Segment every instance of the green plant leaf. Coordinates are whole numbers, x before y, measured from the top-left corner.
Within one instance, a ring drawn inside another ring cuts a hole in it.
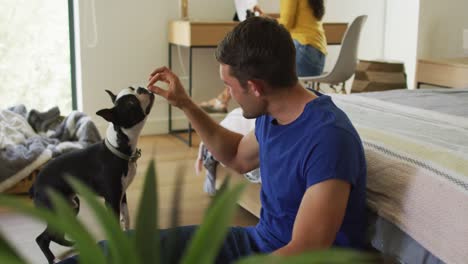
[[[25,264],[26,262],[20,256],[16,251],[7,241],[4,237],[2,233],[0,233],[0,263],[19,264]]]
[[[85,256],[93,255],[92,259],[88,256],[88,260],[92,260],[92,263],[106,263],[102,253],[98,248],[94,241],[87,231],[80,225],[75,226],[73,222],[78,222],[74,216],[72,221],[66,221],[64,216],[59,211],[55,213],[45,208],[35,208],[28,203],[15,197],[4,195],[0,195],[0,205],[13,209],[16,211],[32,217],[47,223],[49,228],[54,232],[61,232],[69,234],[74,239],[76,244],[82,246],[78,249],[85,249],[87,244],[91,245],[89,250],[90,254],[85,254]],[[65,203],[65,202],[61,197],[60,199]],[[72,215],[71,209],[68,209]]]
[[[152,160],[146,172],[142,196],[139,205],[135,231],[135,241],[136,249],[141,259],[142,263],[160,263],[160,243],[158,225],[158,204],[156,192],[157,185],[156,180],[155,162]]]
[[[140,263],[140,262],[135,250],[134,245],[128,237],[122,230],[118,220],[113,211],[107,210],[98,200],[95,194],[91,190],[78,180],[71,178],[67,179],[76,192],[81,195],[91,208],[93,213],[96,217],[104,231],[107,238],[107,244],[113,264]]]
[[[213,263],[226,236],[228,229],[228,225],[230,224],[236,209],[236,203],[246,184],[240,184],[233,187],[232,189],[220,194],[219,196],[213,204],[208,210],[203,222],[194,235],[184,255],[181,263],[186,264]]]
[[[96,243],[94,238],[80,221],[76,217],[68,202],[60,195],[56,192],[52,190],[49,190],[48,194],[51,200],[56,213],[56,217],[60,223],[61,230],[73,239],[80,254],[79,258],[81,263],[93,263],[104,264],[106,263],[106,259],[100,247]]]
[[[304,253],[299,255],[286,257],[271,255],[255,255],[244,258],[236,262],[236,264],[263,264],[261,263],[270,264],[346,264],[351,263],[368,264],[381,263],[380,259],[374,254],[366,253],[354,250],[346,249],[333,248],[331,249]]]

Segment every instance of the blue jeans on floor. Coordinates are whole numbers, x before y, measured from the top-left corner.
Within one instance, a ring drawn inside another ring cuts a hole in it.
[[[220,250],[215,262],[221,264],[233,262],[245,256],[251,255],[255,253],[261,253],[253,238],[249,234],[247,230],[250,227],[230,227],[225,241]],[[180,262],[184,252],[189,243],[192,236],[195,232],[198,226],[185,226],[168,229],[160,230],[161,259],[161,263],[175,264]],[[74,264],[78,263],[78,256],[73,256],[62,261],[58,264]],[[107,253],[107,241],[102,241],[98,243],[103,249],[106,255]],[[130,230],[129,235],[134,234]]]
[[[298,77],[311,76],[316,76],[322,74],[324,68],[325,60],[325,56],[322,52],[315,48],[309,45],[304,45],[300,44],[297,40],[293,40],[296,50],[296,69]]]

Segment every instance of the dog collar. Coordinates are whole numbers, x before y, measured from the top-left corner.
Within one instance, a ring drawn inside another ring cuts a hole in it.
[[[120,158],[127,160],[131,162],[136,162],[141,156],[141,149],[139,149],[137,148],[134,153],[130,156],[127,155],[122,153],[113,146],[110,143],[106,137],[105,142],[105,144],[108,149],[114,154]]]

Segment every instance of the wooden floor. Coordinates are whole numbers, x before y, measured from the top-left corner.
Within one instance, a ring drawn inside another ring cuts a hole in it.
[[[183,173],[181,188],[182,194],[179,215],[179,225],[195,225],[201,223],[205,210],[211,199],[207,194],[203,192],[204,174],[197,176],[194,170],[194,164],[198,149],[199,138],[194,136],[194,147],[190,148],[184,143],[175,137],[167,135],[153,136],[141,137],[138,144],[142,151],[142,156],[138,162],[137,176],[127,192],[130,213],[132,221],[136,215],[137,205],[140,197],[144,173],[151,159],[156,161],[159,202],[159,218],[160,228],[168,228],[170,213],[173,208],[172,200],[176,184],[175,174],[178,169],[182,169]],[[46,263],[45,259],[34,240],[37,235],[44,230],[44,224],[8,211],[0,210],[0,230],[27,260],[31,263]],[[98,239],[103,239],[102,233],[96,226],[95,222],[85,204],[82,203],[82,208],[78,217],[91,229]],[[243,226],[254,225],[258,222],[256,217],[239,207],[232,225]],[[51,248],[57,256],[66,251],[66,248],[53,244]]]

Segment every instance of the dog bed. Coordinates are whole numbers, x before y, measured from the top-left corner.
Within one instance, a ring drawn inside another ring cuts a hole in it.
[[[6,109],[0,111],[0,192],[15,193],[23,193],[27,192],[34,180],[41,167],[49,160],[62,154],[77,149],[81,149],[102,139],[96,127],[89,117],[81,112],[73,111],[66,117],[61,116],[57,106],[45,112],[39,112],[35,110],[28,111],[24,105],[19,105]]]

